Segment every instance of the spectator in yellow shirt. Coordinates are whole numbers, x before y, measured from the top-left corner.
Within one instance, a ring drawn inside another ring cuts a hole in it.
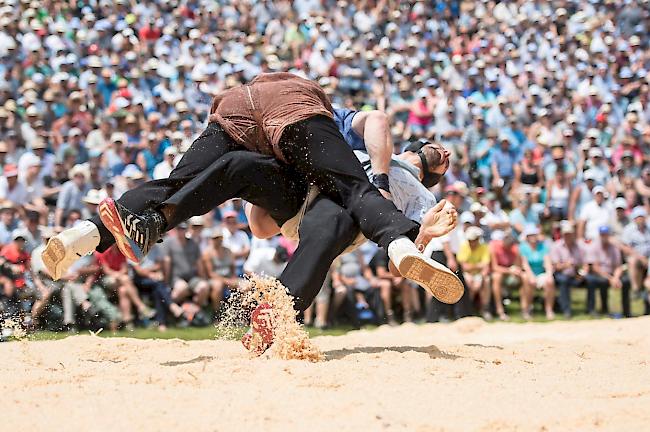
[[[461,264],[466,284],[473,302],[478,297],[481,309],[481,314],[485,320],[491,320],[492,316],[489,311],[490,295],[489,275],[490,271],[490,252],[488,246],[481,241],[483,234],[483,229],[473,226],[468,228],[465,234],[466,241],[461,244],[457,257],[457,261]]]

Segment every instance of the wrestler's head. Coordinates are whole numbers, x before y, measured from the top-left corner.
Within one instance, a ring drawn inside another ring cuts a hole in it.
[[[450,152],[441,145],[441,144],[424,139],[420,139],[405,148],[405,153],[408,152],[415,154],[419,158],[420,176],[422,183],[425,187],[429,188],[437,184],[448,169],[450,161],[449,160]]]

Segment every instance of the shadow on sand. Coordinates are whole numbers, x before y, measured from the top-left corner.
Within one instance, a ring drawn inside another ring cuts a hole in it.
[[[435,346],[431,345],[432,346],[420,347],[405,346],[379,347],[360,347],[352,349],[344,349],[327,351],[325,354],[327,360],[335,360],[342,359],[350,355],[363,353],[368,354],[375,354],[385,352],[385,351],[402,353],[413,352],[428,354],[431,359],[441,359],[454,360],[460,357],[459,356],[443,352]]]

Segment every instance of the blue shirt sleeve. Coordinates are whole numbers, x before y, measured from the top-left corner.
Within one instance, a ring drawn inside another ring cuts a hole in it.
[[[354,150],[366,150],[365,141],[352,129],[352,121],[357,112],[349,109],[340,108],[338,109],[334,109],[334,119],[340,132],[343,136],[347,144]]]

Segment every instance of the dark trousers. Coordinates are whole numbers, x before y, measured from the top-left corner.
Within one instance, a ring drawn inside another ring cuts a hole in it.
[[[570,293],[571,287],[581,286],[582,282],[583,281],[573,276],[568,276],[564,274],[559,272],[555,272],[553,276],[554,276],[555,283],[558,288],[559,292],[559,297],[558,299],[562,312],[567,315],[571,314],[571,300]]]
[[[324,194],[346,209],[366,237],[383,247],[387,247],[395,238],[405,235],[414,240],[420,227],[397,210],[393,203],[383,198],[376,188],[372,186],[358,161],[338,130],[334,121],[324,116],[317,116],[292,125],[285,130],[281,142],[283,152],[296,178],[302,177],[317,185]],[[146,209],[158,208],[164,204],[176,205],[174,215],[168,222],[168,230],[191,216],[203,214],[228,199],[243,195],[243,189],[237,181],[234,186],[224,170],[222,157],[238,148],[235,142],[215,123],[211,123],[185,154],[168,178],[147,182],[125,193],[118,201],[131,211],[139,213]],[[102,238],[98,250],[106,250],[113,242],[111,235],[96,216],[92,221],[99,227]],[[267,198],[282,200],[287,198],[274,193]]]
[[[609,314],[608,303],[608,297],[609,281],[605,278],[596,274],[590,273],[585,276],[585,283],[587,290],[587,313],[591,313],[595,312],[595,304],[596,290],[598,290],[600,294],[601,304],[601,314]]]
[[[170,306],[172,302],[171,294],[171,290],[169,286],[163,282],[134,275],[134,283],[138,289],[150,294],[154,302],[156,313],[155,318],[158,323],[162,325],[166,325]]]

